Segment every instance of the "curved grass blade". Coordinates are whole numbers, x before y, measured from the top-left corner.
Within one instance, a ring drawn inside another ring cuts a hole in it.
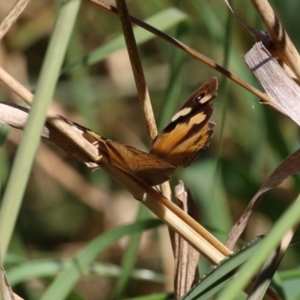
[[[209,299],[215,294],[223,287],[225,283],[229,281],[236,272],[237,268],[249,259],[256,252],[258,248],[261,243],[261,238],[257,238],[246,246],[240,250],[231,255],[225,259],[212,271],[203,278],[199,284],[198,284],[184,296],[180,300],[202,300]]]
[[[70,261],[68,266],[57,277],[43,295],[40,300],[53,300],[51,299],[61,300],[65,299],[72,289],[76,283],[85,272],[89,264],[102,252],[118,240],[124,236],[130,234],[145,230],[159,226],[163,224],[160,220],[152,219],[150,220],[142,221],[132,224],[125,226],[120,227],[105,233],[91,241],[86,247],[84,247],[72,261]]]

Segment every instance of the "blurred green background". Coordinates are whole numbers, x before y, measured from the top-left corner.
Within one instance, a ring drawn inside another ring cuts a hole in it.
[[[160,39],[140,30],[137,34],[140,55],[150,93],[159,130],[163,128],[186,97],[209,77],[217,76],[220,84],[217,98],[214,102],[215,112],[213,120],[216,124],[215,133],[209,147],[201,151],[199,158],[188,169],[179,169],[171,180],[172,187],[182,178],[200,207],[202,224],[224,242],[230,228],[271,171],[287,156],[299,148],[297,125],[268,106],[260,104],[257,98],[210,68]],[[118,226],[134,222],[138,215],[142,218],[150,218],[151,214],[141,209],[136,201],[101,170],[93,172],[84,165],[75,161],[54,145],[42,141],[23,202],[5,266],[8,276],[15,292],[26,299],[38,299],[66,259],[71,258],[93,238]],[[119,20],[116,16],[87,1],[82,1],[77,21],[65,61],[65,66],[57,86],[53,106],[58,113],[107,137],[146,151],[150,147],[143,121]],[[194,48],[241,77],[258,88],[258,82],[244,64],[243,55],[253,46],[254,40],[231,14],[222,0],[158,1],[127,1],[130,14],[144,20],[154,18],[153,25]],[[167,232],[161,227],[143,235],[136,254],[127,255],[125,259],[135,259],[135,272],[129,273],[125,286],[116,297],[115,287],[129,239],[122,239],[103,252],[79,282],[69,299],[96,299],[127,298],[172,290],[173,263]],[[35,87],[60,2],[43,0],[31,2],[0,44],[0,64],[16,79],[33,91]],[[275,190],[268,192],[254,214],[241,242],[249,241],[257,235],[266,233],[282,212],[297,195],[299,178],[294,177],[287,180]],[[3,194],[21,132],[1,126],[0,162],[1,190]],[[270,1],[276,10],[293,42],[299,48],[298,19],[300,2],[295,0],[283,1]],[[246,23],[258,29],[263,29],[259,19],[249,1],[235,1],[234,7]],[[298,233],[281,265],[281,270],[290,270],[300,263]],[[0,100],[19,103],[19,99],[4,87],[0,86]],[[12,3],[1,1],[0,6],[1,21],[10,9]],[[44,262],[57,262],[57,268],[48,269]],[[207,270],[207,263],[202,259],[201,274]],[[33,279],[32,270],[38,271]]]

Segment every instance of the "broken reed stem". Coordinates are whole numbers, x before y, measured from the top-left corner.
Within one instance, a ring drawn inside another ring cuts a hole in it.
[[[48,109],[47,116],[47,121],[55,127],[64,135],[68,138],[74,141],[82,151],[88,155],[92,160],[97,161],[99,157],[97,149],[86,140],[82,137],[77,134],[66,122],[59,118],[57,114],[49,110]],[[17,81],[3,69],[0,66],[0,81],[8,87],[12,91],[17,95],[29,105],[31,105],[33,100],[33,94]]]
[[[279,52],[280,56],[284,61],[293,71],[300,81],[300,58],[299,54],[297,50],[284,29],[281,23],[275,14],[274,11],[270,5],[267,0],[251,0],[254,7],[257,11],[260,17],[277,48],[276,50]]]

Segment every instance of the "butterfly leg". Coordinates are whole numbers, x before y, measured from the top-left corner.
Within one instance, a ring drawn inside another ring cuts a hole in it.
[[[144,193],[142,199],[142,200],[144,203],[147,199],[147,193]]]
[[[96,161],[97,163],[100,162],[103,156],[104,155],[99,155]],[[97,170],[101,169],[101,167],[99,166],[95,167],[92,169],[92,173],[93,172]]]

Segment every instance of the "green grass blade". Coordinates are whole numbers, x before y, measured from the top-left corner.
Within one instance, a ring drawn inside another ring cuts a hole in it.
[[[140,231],[145,230],[158,226],[162,224],[161,220],[152,219],[150,220],[142,221],[132,224],[125,226],[120,227],[105,233],[100,236],[96,238],[85,247],[69,264],[65,269],[54,281],[46,291],[43,295],[40,300],[50,300],[54,299],[59,300],[63,300],[69,294],[76,283],[84,273],[89,265],[99,254],[125,235],[135,233]]]
[[[142,232],[137,232],[131,236],[128,246],[123,259],[122,266],[122,270],[114,289],[114,294],[112,298],[113,299],[121,299],[122,296],[128,284],[128,282],[131,277],[132,272],[137,258],[137,254],[140,242]],[[140,204],[138,215],[136,221],[140,221],[144,219],[149,216],[149,212],[147,208],[145,206],[141,205]]]
[[[262,242],[256,254],[252,256],[246,264],[240,269],[239,274],[235,279],[223,292],[217,299],[234,299],[238,294],[247,284],[263,264],[266,260],[270,254],[278,245],[282,238],[286,233],[290,229],[294,226],[299,222],[300,208],[300,195],[295,202],[289,207],[275,224],[266,237]]]
[[[174,299],[173,295],[168,293],[162,293],[160,294],[155,294],[144,296],[122,299],[125,300],[167,300]]]
[[[243,248],[224,260],[212,271],[203,278],[200,283],[195,286],[189,293],[181,298],[181,300],[205,300],[209,299],[221,289],[224,284],[230,280],[235,273],[238,267],[247,261],[255,252],[259,246],[261,242],[261,238],[257,238],[248,245]]]
[[[46,112],[51,102],[56,84],[67,47],[69,38],[71,34],[79,8],[80,0],[73,0],[63,3],[59,12],[56,23],[46,55],[41,72],[31,113],[30,113],[21,143],[18,149],[9,180],[3,199],[0,214],[0,258],[3,262],[12,235],[18,213],[34,159],[38,144],[40,140],[40,136],[45,120]]]
[[[55,276],[65,268],[69,265],[65,260],[51,259],[39,259],[35,260],[23,261],[12,267],[7,267],[6,271],[8,280],[11,286],[13,287],[18,284],[22,283],[31,279],[38,278]],[[94,262],[89,265],[87,273],[104,277],[119,277],[122,272],[122,267],[113,264],[98,262],[100,263]],[[133,269],[130,274],[130,278],[135,279],[142,281],[146,281],[160,283],[165,283],[167,279],[164,275],[150,270],[138,269]]]

